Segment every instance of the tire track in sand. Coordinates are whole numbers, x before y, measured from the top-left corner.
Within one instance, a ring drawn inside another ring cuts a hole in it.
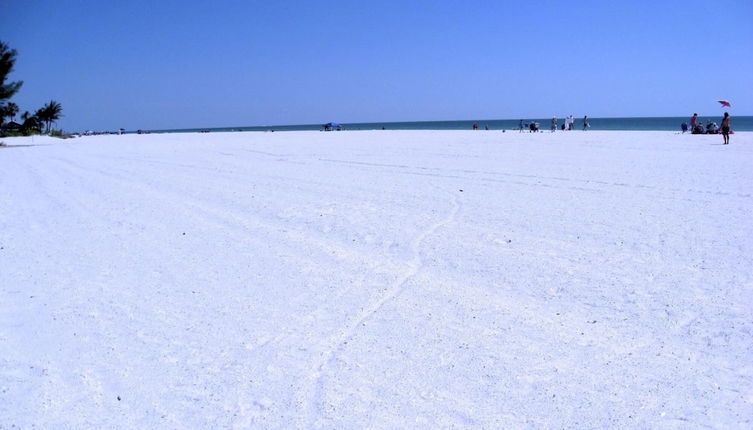
[[[323,375],[325,371],[354,336],[359,326],[378,312],[388,302],[400,296],[405,289],[407,282],[417,274],[424,264],[421,255],[421,247],[426,238],[432,235],[440,228],[454,221],[461,208],[461,204],[457,196],[453,195],[452,200],[453,207],[445,217],[431,225],[415,237],[411,243],[411,248],[413,256],[409,263],[409,268],[395,281],[390,286],[379,299],[363,309],[358,316],[349,324],[345,326],[341,334],[326,349],[312,367],[300,392],[298,403],[300,410],[298,428],[313,428],[316,420],[316,414],[319,407]]]

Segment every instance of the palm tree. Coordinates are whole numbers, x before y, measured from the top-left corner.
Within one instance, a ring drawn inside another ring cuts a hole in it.
[[[7,75],[12,71],[15,61],[17,53],[15,50],[11,49],[4,42],[0,41],[0,105],[5,100],[9,99],[18,91],[22,84],[22,81],[18,81],[6,83]]]
[[[35,114],[41,122],[45,123],[45,128],[47,133],[50,132],[52,123],[57,121],[62,115],[62,106],[57,102],[51,99],[51,101],[38,110]]]
[[[38,124],[40,127],[40,133],[42,124],[46,123],[46,115],[43,108],[40,108],[35,111],[31,117],[32,118],[36,119]]]
[[[21,120],[23,121],[22,126],[22,130],[25,134],[33,130],[41,133],[40,127],[41,129],[41,123],[39,119],[36,115],[32,115],[26,110],[21,116]]]
[[[19,111],[19,107],[15,103],[11,102],[6,105],[4,114],[11,117],[11,121],[15,121],[15,116]]]

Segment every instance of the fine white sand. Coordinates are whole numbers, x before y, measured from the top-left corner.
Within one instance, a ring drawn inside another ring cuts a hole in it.
[[[557,428],[751,428],[753,417],[753,133],[737,133],[725,147],[720,136],[694,136],[663,132],[565,132],[535,134],[493,131],[367,131],[98,136],[64,140],[32,138],[2,139],[9,147],[0,149],[0,428]]]

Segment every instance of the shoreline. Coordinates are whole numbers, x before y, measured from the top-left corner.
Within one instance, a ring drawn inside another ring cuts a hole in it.
[[[722,139],[722,134],[693,134],[686,132],[667,130],[586,130],[558,131],[542,130],[535,132],[512,130],[477,130],[455,129],[414,129],[360,130],[346,129],[341,131],[324,132],[323,130],[240,130],[216,131],[209,132],[192,130],[164,131],[156,131],[140,134],[133,132],[128,132],[121,134],[114,133],[78,134],[68,135],[65,139],[49,136],[11,136],[0,138],[8,146],[20,146],[8,144],[11,142],[30,141],[34,139],[46,142],[43,146],[50,144],[76,141],[80,138],[94,138],[111,137],[115,139],[124,139],[132,137],[146,138],[152,136],[199,135],[197,136],[250,135],[274,135],[275,133],[287,135],[306,134],[318,134],[335,136],[340,135],[365,134],[374,133],[375,137],[381,134],[386,136],[397,133],[420,134],[424,133],[437,134],[466,134],[482,138],[486,136],[522,136],[526,135],[539,136],[563,137],[563,140],[576,140],[577,136],[584,137],[591,135],[618,136],[622,134],[640,135],[645,134],[688,136],[692,139]],[[733,131],[729,135],[741,137],[753,134],[753,131]],[[38,143],[32,146],[40,146]]]
[[[387,130],[471,130],[474,124],[478,125],[480,132],[487,126],[492,130],[518,131],[520,120],[502,119],[493,120],[459,120],[437,121],[342,123],[338,124],[346,130],[379,130],[383,127]],[[591,131],[680,131],[680,125],[684,122],[689,124],[689,117],[616,117],[612,118],[589,118]],[[322,130],[324,125],[316,124],[295,124],[287,125],[233,126],[162,129],[141,129],[146,133],[161,133],[189,132],[270,131],[289,131]],[[753,131],[753,116],[733,116],[733,127],[740,131]],[[549,131],[552,117],[548,118],[533,118],[523,119],[523,123],[538,122],[542,131]],[[703,122],[713,121],[720,124],[721,114],[698,117]],[[582,118],[576,118],[573,131],[582,131]],[[558,118],[558,132],[563,122],[565,118]],[[129,134],[137,131],[130,129]]]

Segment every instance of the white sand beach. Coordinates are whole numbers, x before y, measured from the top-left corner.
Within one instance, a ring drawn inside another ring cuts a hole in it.
[[[725,147],[720,136],[695,136],[666,132],[564,132],[535,134],[493,131],[355,131],[301,132],[123,135],[57,139],[5,138],[0,153],[0,429],[23,428],[428,428],[751,428],[753,413],[753,133],[736,133]]]

